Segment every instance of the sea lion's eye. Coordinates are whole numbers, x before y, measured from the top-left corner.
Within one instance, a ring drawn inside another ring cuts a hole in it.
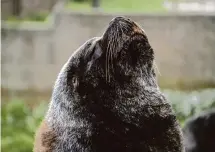
[[[85,71],[89,71],[91,67],[93,62],[91,61],[90,60],[87,64],[87,70]]]
[[[137,48],[139,48],[143,47],[142,43],[140,42],[138,43],[137,44]]]
[[[78,86],[78,78],[74,76],[72,79],[72,82],[75,88]]]

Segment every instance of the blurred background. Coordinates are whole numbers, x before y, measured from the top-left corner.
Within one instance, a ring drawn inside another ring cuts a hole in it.
[[[150,42],[155,51],[156,59],[156,63],[159,70],[157,75],[159,84],[162,90],[173,106],[182,127],[188,118],[206,109],[210,109],[215,106],[215,0],[1,0],[1,20],[2,24],[1,31],[2,44],[1,59],[1,96],[2,100],[1,109],[2,113],[1,117],[2,133],[2,152],[31,152],[33,144],[34,136],[35,131],[43,117],[47,108],[51,95],[52,88],[59,72],[61,68],[73,52],[89,38],[101,35],[113,17],[121,15],[129,17],[140,24],[146,32]]]

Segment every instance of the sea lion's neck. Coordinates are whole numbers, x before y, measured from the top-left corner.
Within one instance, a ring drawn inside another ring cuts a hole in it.
[[[128,83],[127,86],[123,86],[123,88],[119,86],[116,87],[111,90],[104,90],[98,89],[94,91],[90,91],[93,93],[81,97],[75,93],[73,93],[68,96],[68,92],[65,92],[67,88],[61,88],[63,87],[57,84],[54,90],[57,90],[55,94],[52,98],[49,108],[49,113],[48,111],[49,117],[47,114],[47,119],[52,119],[53,125],[59,124],[60,125],[73,125],[75,117],[86,117],[93,114],[96,118],[96,110],[101,110],[108,109],[109,111],[113,111],[117,110],[115,106],[125,106],[125,105],[129,108],[128,102],[130,106],[137,105],[140,107],[143,105],[157,104],[158,98],[163,98],[163,96],[159,90],[158,86],[148,85],[144,82],[138,82],[138,79],[137,84],[129,85]],[[154,103],[150,103],[153,99]],[[150,96],[149,101],[147,98]],[[85,110],[88,109],[88,111]],[[62,124],[65,123],[67,124]]]

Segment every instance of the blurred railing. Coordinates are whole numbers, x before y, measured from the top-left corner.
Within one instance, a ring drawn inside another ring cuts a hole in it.
[[[174,11],[191,12],[211,12],[215,13],[215,0],[165,0],[164,3],[164,7],[170,11]]]

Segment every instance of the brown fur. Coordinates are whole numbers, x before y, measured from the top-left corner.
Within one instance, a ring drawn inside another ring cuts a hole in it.
[[[56,135],[55,135],[54,131],[53,131],[48,127],[46,122],[44,121],[43,121],[40,126],[36,133],[35,139],[33,152],[51,152],[53,150],[55,143],[56,139]]]
[[[135,24],[134,23],[133,29],[133,33],[137,33],[144,34],[145,36],[145,34],[142,29]]]
[[[65,64],[61,70],[55,83],[49,108],[46,114],[45,119],[41,126],[36,135],[34,152],[132,152],[184,152],[181,131],[172,108],[166,99],[160,91],[156,79],[156,75],[153,68],[154,52],[143,30],[136,24],[132,21],[123,17],[116,17],[109,25],[102,37],[93,38],[89,40],[76,51]]]

